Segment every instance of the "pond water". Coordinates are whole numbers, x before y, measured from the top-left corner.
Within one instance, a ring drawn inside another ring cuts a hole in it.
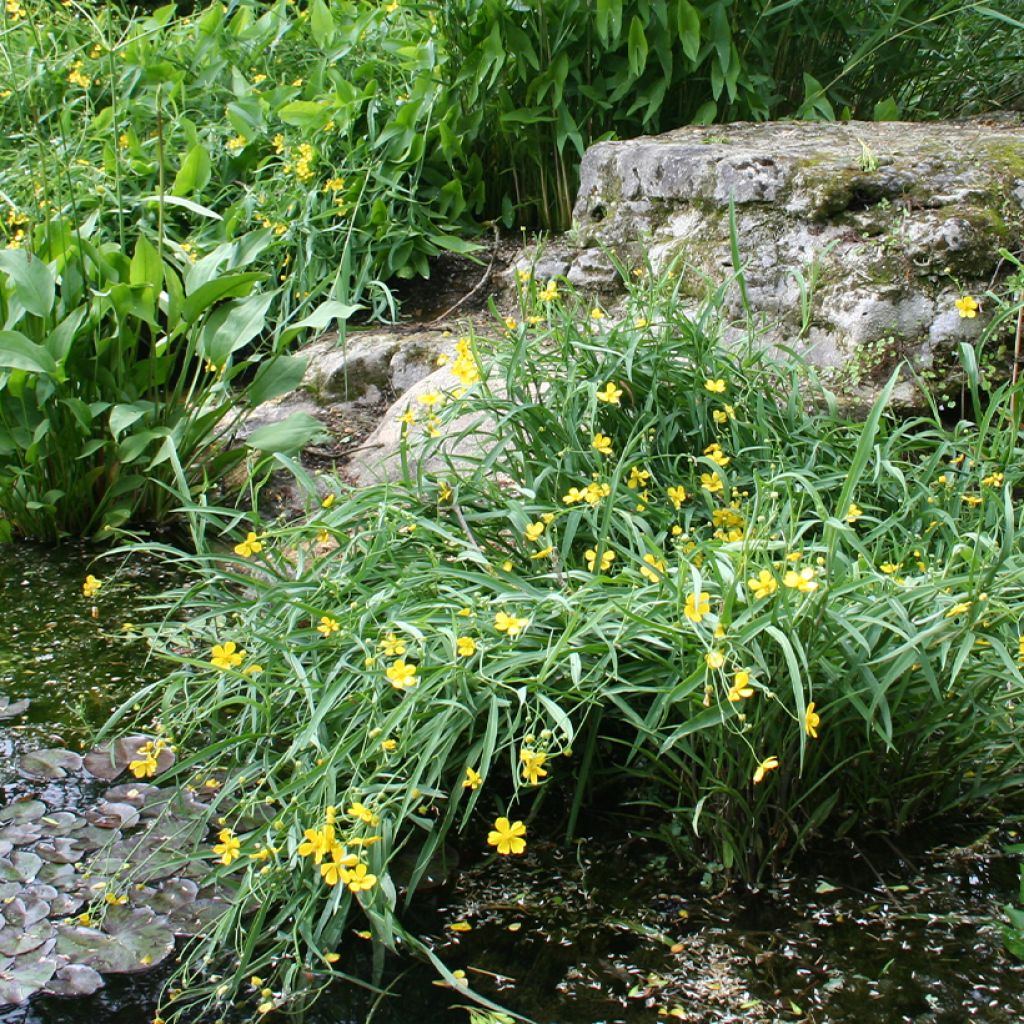
[[[1017,862],[999,852],[1021,823],[962,823],[896,840],[867,836],[845,845],[821,849],[798,872],[759,892],[720,890],[716,876],[687,877],[660,847],[630,834],[629,825],[568,847],[534,841],[525,857],[472,862],[445,887],[422,895],[409,922],[452,970],[461,970],[477,992],[542,1024],[631,1024],[678,1020],[694,1022],[881,1022],[1018,1024],[1024,1017],[1024,966],[1005,955],[994,920],[1017,891]],[[16,546],[0,550],[0,693],[33,701],[25,714],[0,723],[0,779],[4,803],[29,794],[63,807],[85,798],[71,783],[34,784],[17,776],[16,759],[25,749],[60,744],[76,749],[136,687],[160,676],[133,628],[145,619],[145,597],[159,592],[169,577],[142,562],[98,564],[89,548]],[[382,995],[348,987],[331,992],[310,1016],[312,1024],[451,1024],[468,1021],[466,996],[439,984],[432,968],[407,961],[391,965]],[[164,971],[112,978],[96,995],[75,1000],[39,997],[20,1007],[0,1008],[0,1024],[68,1024],[85,1018],[99,1024],[143,1024],[152,1018]],[[354,935],[344,954],[348,971],[368,970],[368,945]],[[106,581],[97,600],[84,599],[80,585],[88,572]],[[238,1019],[253,1019],[253,1007],[239,1007]]]

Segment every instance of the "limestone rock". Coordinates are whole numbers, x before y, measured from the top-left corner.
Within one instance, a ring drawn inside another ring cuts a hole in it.
[[[747,300],[765,345],[792,347],[827,373],[832,385],[856,394],[887,378],[895,362],[907,356],[917,370],[940,376],[955,344],[978,336],[985,318],[959,319],[952,302],[964,292],[980,298],[1008,269],[998,250],[1019,250],[1024,232],[1024,115],[1010,113],[952,123],[774,123],[685,128],[655,137],[595,144],[585,154],[573,226],[579,248],[566,275],[570,281],[608,297],[615,291],[608,251],[633,268],[649,259],[655,273],[676,265],[684,294],[696,304],[711,288],[730,278],[725,310],[735,321],[746,317],[732,256],[730,214],[731,202]]]

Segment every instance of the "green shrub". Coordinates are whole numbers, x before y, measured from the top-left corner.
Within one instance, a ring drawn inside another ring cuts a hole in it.
[[[895,421],[879,402],[864,425],[847,420],[805,370],[718,343],[720,294],[694,315],[683,309],[672,275],[662,282],[636,281],[622,323],[527,281],[521,318],[496,345],[465,338],[455,367],[467,386],[461,396],[424,395],[407,415],[411,477],[404,483],[336,494],[308,522],[277,526],[243,521],[227,510],[191,507],[195,553],[162,550],[192,571],[155,643],[174,667],[166,681],[134,699],[179,749],[178,784],[223,779],[208,810],[224,878],[240,888],[233,908],[195,950],[178,1013],[204,998],[249,1000],[248,974],[272,975],[273,1002],[287,1002],[333,971],[329,959],[353,926],[368,928],[379,948],[420,947],[399,920],[421,874],[446,842],[515,856],[520,819],[529,845],[542,825],[536,812],[546,793],[569,808],[559,818],[571,836],[583,806],[635,815],[637,826],[660,831],[686,861],[721,864],[730,875],[759,880],[819,834],[905,824],[953,808],[976,807],[1014,781],[1020,766],[1021,602],[1024,569],[1014,497],[1024,474],[1018,437],[1006,422],[1010,388],[996,384],[988,408],[948,429],[935,417]],[[216,991],[198,969],[207,956],[223,976]],[[477,454],[450,455],[450,445],[476,436]],[[396,872],[398,854],[414,863],[410,878]]]

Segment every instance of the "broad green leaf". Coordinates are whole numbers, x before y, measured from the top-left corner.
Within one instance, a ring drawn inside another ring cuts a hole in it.
[[[289,327],[282,333],[282,342],[286,343],[308,328],[320,332],[337,321],[346,321],[364,307],[358,304],[348,304],[333,300],[326,300],[319,305],[308,317]]]
[[[321,0],[312,0],[309,8],[310,16],[310,29],[314,40],[321,49],[325,49],[331,45],[335,34],[333,18],[327,5]]]
[[[184,197],[166,193],[164,196],[155,195],[140,198],[139,203],[162,202],[166,205],[177,206],[196,214],[213,220],[222,221],[223,217],[215,211]]]
[[[198,349],[201,356],[209,360],[217,367],[224,367],[232,353],[248,344],[261,333],[266,323],[266,312],[275,296],[275,292],[255,293],[244,299],[220,306],[210,316],[202,328]]]
[[[325,433],[324,425],[308,413],[296,412],[283,421],[258,428],[246,441],[247,446],[268,453],[284,453],[297,451]]]
[[[0,331],[0,367],[44,374],[56,377],[61,377],[60,369],[46,348],[35,344],[18,331]]]
[[[205,147],[200,144],[195,144],[189,151],[182,163],[172,185],[172,192],[175,197],[182,197],[194,192],[201,192],[211,178],[211,163],[209,155]]]
[[[649,48],[643,24],[635,14],[631,21],[628,38],[628,60],[633,77],[639,77],[643,72],[646,66]]]
[[[127,429],[141,419],[153,412],[153,403],[147,402],[138,402],[127,404],[117,404],[111,409],[109,417],[109,427],[112,435],[116,440]]]
[[[308,361],[306,357],[299,355],[292,356],[278,356],[263,363],[245,393],[246,400],[254,406],[297,389],[302,381]]]
[[[224,299],[243,296],[251,292],[253,284],[263,278],[263,274],[256,272],[245,272],[221,276],[202,285],[187,297],[182,306],[181,315],[184,322],[190,324],[195,322],[198,317]]]
[[[148,286],[158,290],[162,287],[163,279],[163,267],[159,254],[156,249],[148,240],[144,234],[140,234],[137,239],[134,253],[130,264],[129,279],[130,284]]]
[[[278,117],[287,124],[308,130],[316,131],[322,129],[332,115],[333,106],[323,102],[297,100],[286,104],[278,110]]]
[[[55,279],[50,269],[40,258],[31,256],[26,250],[0,250],[0,273],[6,273],[12,285],[15,298],[29,314],[44,318],[50,311],[53,305],[55,294]]]
[[[700,18],[698,12],[688,0],[678,0],[678,30],[683,52],[691,62],[696,62],[700,46]]]

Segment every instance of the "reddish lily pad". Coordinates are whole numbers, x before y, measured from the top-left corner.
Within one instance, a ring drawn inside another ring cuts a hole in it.
[[[43,919],[26,928],[8,925],[0,929],[0,953],[6,956],[18,956],[38,949],[54,936],[53,926],[49,920]]]
[[[130,762],[140,759],[140,750],[146,743],[155,742],[156,738],[151,736],[139,734],[123,737],[112,744],[104,744],[87,753],[83,762],[87,770],[96,777],[108,781],[113,781],[128,769]],[[164,746],[157,755],[156,775],[168,770],[175,763],[175,754],[168,748]]]
[[[28,699],[22,699],[12,702],[7,694],[0,694],[0,720],[7,720],[18,716],[22,714],[29,708],[31,701]]]
[[[41,842],[36,845],[35,851],[42,859],[55,864],[74,864],[82,860],[85,854],[84,849],[72,839],[64,838],[56,838],[48,842]]]
[[[43,860],[34,853],[25,851],[16,851],[6,858],[0,858],[0,880],[5,881],[24,882],[30,882],[35,879],[43,865]]]
[[[104,981],[101,975],[94,969],[83,964],[72,963],[60,968],[51,980],[43,986],[42,991],[48,994],[66,997],[91,995],[104,986]]]
[[[90,823],[98,828],[107,829],[130,828],[139,822],[140,818],[138,809],[131,804],[114,802],[108,800],[104,800],[88,810],[85,816]]]
[[[79,771],[83,764],[81,756],[62,747],[25,752],[19,759],[19,770],[22,775],[32,780],[59,780],[67,777],[68,771]]]
[[[14,802],[0,809],[0,822],[8,822],[22,824],[41,818],[47,811],[46,805],[40,800],[29,799]]]

